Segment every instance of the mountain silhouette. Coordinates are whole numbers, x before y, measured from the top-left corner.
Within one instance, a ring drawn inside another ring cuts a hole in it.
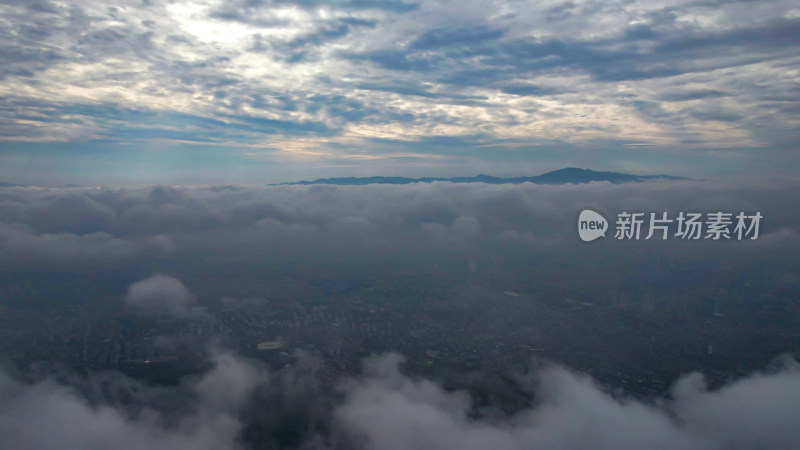
[[[577,184],[592,182],[609,182],[615,184],[656,180],[685,180],[689,178],[667,175],[637,175],[614,172],[605,172],[569,167],[534,176],[508,177],[496,177],[483,174],[467,177],[429,177],[417,178],[377,176],[367,177],[352,177],[324,178],[311,181],[302,181],[279,183],[275,185],[314,185],[318,184],[335,185],[401,184],[441,182],[462,183],[472,183],[477,182],[491,184],[519,184],[527,182],[546,185]]]

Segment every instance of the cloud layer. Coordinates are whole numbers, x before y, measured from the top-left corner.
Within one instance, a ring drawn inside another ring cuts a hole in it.
[[[711,392],[706,390],[701,374],[688,375],[673,386],[673,398],[655,405],[627,398],[616,398],[600,389],[591,379],[556,366],[548,366],[536,373],[532,381],[538,401],[536,405],[509,418],[492,417],[476,420],[470,417],[470,398],[462,393],[444,391],[441,386],[426,380],[411,380],[398,371],[397,355],[370,360],[367,364],[365,378],[350,385],[346,401],[335,412],[336,419],[364,448],[394,450],[415,448],[438,449],[460,448],[467,449],[493,448],[506,450],[532,448],[571,449],[595,448],[600,449],[719,449],[793,448],[800,444],[800,436],[792,423],[792,417],[800,411],[800,375],[796,361],[787,360],[787,366],[777,373],[755,375]]]
[[[22,270],[38,267],[91,271],[101,267],[137,267],[139,278],[128,280],[128,285],[158,273],[174,275],[171,268],[192,261],[195,266],[213,268],[227,263],[325,261],[334,256],[360,262],[389,255],[399,262],[402,256],[457,253],[543,255],[576,260],[630,253],[630,260],[640,260],[655,249],[677,261],[703,261],[713,266],[776,264],[776,270],[789,270],[797,261],[784,250],[798,246],[797,211],[791,200],[799,188],[792,182],[727,183],[691,181],[612,185],[605,183],[560,186],[461,184],[439,183],[398,186],[308,186],[181,188],[159,187],[147,189],[0,189],[0,261],[7,269]],[[754,241],[708,242],[683,241],[677,238],[663,241],[618,242],[610,238],[588,247],[576,238],[576,215],[587,207],[603,213],[613,222],[620,211],[667,212],[674,218],[679,211],[707,213],[717,211],[760,213],[764,216],[760,238]]]
[[[197,379],[187,379],[179,386],[163,390],[142,385],[115,375],[86,381],[90,388],[100,389],[101,382],[140,400],[145,406],[133,408],[107,397],[93,403],[73,387],[49,380],[30,385],[15,380],[4,372],[0,372],[0,437],[2,448],[13,449],[67,449],[72,448],[95,449],[239,449],[236,439],[242,427],[237,414],[245,405],[254,388],[265,379],[266,373],[252,362],[224,352],[214,353],[213,369]],[[155,400],[158,396],[170,400],[166,407],[157,410],[158,404]]]
[[[655,403],[611,395],[588,378],[557,366],[542,366],[524,382],[537,401],[510,417],[487,408],[475,419],[470,398],[466,393],[447,391],[433,381],[409,378],[399,372],[400,355],[390,354],[367,359],[362,375],[342,381],[342,397],[332,397],[328,413],[330,422],[324,435],[308,430],[302,448],[325,448],[329,445],[381,450],[473,448],[510,450],[537,447],[564,449],[598,448],[603,449],[721,449],[797,448],[800,441],[795,424],[800,402],[800,372],[796,361],[785,358],[771,370],[734,381],[714,391],[706,390],[701,374],[687,375],[673,386],[671,397]],[[82,388],[50,380],[27,385],[0,371],[0,444],[6,449],[146,449],[241,449],[243,431],[257,417],[280,424],[280,413],[297,414],[286,405],[319,406],[320,393],[304,389],[316,370],[307,355],[277,375],[251,361],[227,352],[215,351],[211,370],[198,378],[187,378],[175,387],[146,387],[116,375],[81,381]],[[106,397],[90,399],[86,386],[101,386],[108,391],[127,392],[137,406],[127,406]],[[271,414],[251,416],[253,404],[256,411],[275,408]],[[282,392],[275,398],[262,394],[272,389]],[[262,444],[271,448],[277,444],[268,438]]]

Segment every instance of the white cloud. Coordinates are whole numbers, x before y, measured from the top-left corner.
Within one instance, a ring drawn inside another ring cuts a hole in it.
[[[611,394],[588,377],[555,365],[541,366],[523,382],[534,395],[534,403],[511,416],[491,409],[482,409],[480,418],[474,417],[472,400],[465,392],[445,390],[438,382],[406,376],[397,369],[402,358],[394,353],[367,358],[362,375],[344,380],[341,395],[319,390],[314,375],[322,363],[316,356],[296,351],[294,364],[273,375],[259,363],[219,349],[211,352],[212,368],[203,375],[183,379],[177,386],[147,386],[114,374],[95,375],[85,380],[72,385],[50,379],[26,385],[0,370],[0,447],[11,450],[34,449],[236,449],[245,444],[240,434],[253,418],[245,413],[267,409],[255,415],[269,422],[252,424],[281,434],[280,426],[305,415],[332,414],[323,431],[305,430],[303,448],[326,448],[332,442],[350,448],[381,450],[438,449],[484,449],[511,450],[532,448],[633,450],[642,448],[688,450],[797,448],[800,443],[796,422],[800,400],[800,373],[797,362],[787,357],[770,370],[748,376],[708,391],[700,374],[689,374],[673,385],[671,398],[649,401]],[[141,406],[134,408],[102,396],[89,402],[78,386],[87,383],[126,392]],[[276,444],[271,435],[265,435],[261,444]]]
[[[800,410],[800,373],[795,362],[786,365],[779,372],[758,374],[729,384],[715,391],[709,391],[697,383],[703,379],[699,374],[689,375],[674,387],[675,399],[655,404],[629,398],[612,396],[584,375],[579,375],[557,366],[546,367],[536,374],[534,383],[535,405],[510,417],[470,418],[471,402],[464,392],[449,392],[431,381],[409,378],[398,371],[399,355],[387,355],[367,361],[364,378],[348,384],[346,400],[333,412],[337,422],[355,442],[373,450],[438,449],[487,449],[508,450],[529,448],[570,449],[719,449],[796,448],[800,443],[800,435],[794,422]]]
[[[149,407],[136,411],[129,410],[123,406],[105,402],[89,403],[77,390],[50,380],[27,385],[13,379],[2,370],[0,374],[0,447],[10,450],[51,450],[82,449],[155,450],[208,449],[220,450],[241,448],[236,440],[242,426],[237,416],[255,387],[266,379],[266,371],[252,362],[224,352],[214,352],[212,356],[214,366],[209,372],[197,379],[187,379],[179,386],[162,390],[118,378],[112,378],[110,382],[133,390],[132,395],[153,397],[178,394],[178,404],[172,405],[173,411],[161,411]]]
[[[426,152],[425,139],[447,136],[477,145],[475,134],[502,149],[556,142],[579,145],[601,141],[657,145],[660,150],[782,146],[796,137],[797,113],[786,106],[795,86],[793,49],[797,26],[792,2],[734,2],[709,5],[689,1],[670,2],[499,2],[421,1],[416,9],[396,2],[167,2],[137,2],[7,5],[0,12],[9,49],[3,61],[7,68],[0,93],[8,107],[1,112],[4,141],[68,141],[100,139],[122,142],[215,142],[228,146],[278,149],[269,158],[296,157],[299,141],[303,159],[326,163],[357,160],[378,165],[388,154],[374,149],[376,137],[423,144],[394,154],[419,162],[437,157],[463,160],[461,154],[442,148]],[[771,83],[759,82],[768,73]]]
[[[157,274],[130,285],[125,296],[126,303],[135,309],[154,314],[167,314],[179,317],[188,316],[191,312],[190,308],[195,303],[195,297],[181,281],[173,277]]]

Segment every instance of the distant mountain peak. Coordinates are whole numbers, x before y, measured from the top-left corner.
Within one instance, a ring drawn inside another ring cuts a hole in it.
[[[313,185],[317,184],[338,185],[400,184],[425,183],[437,182],[468,183],[480,182],[490,184],[519,184],[527,182],[538,184],[578,184],[592,182],[609,182],[615,184],[631,182],[640,182],[652,180],[688,180],[689,178],[667,175],[638,175],[613,172],[606,172],[574,167],[567,167],[535,176],[505,177],[497,177],[484,174],[468,177],[430,177],[416,178],[379,176],[365,177],[352,177],[324,178],[311,181],[303,181],[279,183],[275,185]]]

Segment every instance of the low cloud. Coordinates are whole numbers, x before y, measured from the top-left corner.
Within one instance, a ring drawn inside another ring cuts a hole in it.
[[[135,283],[129,287],[125,296],[125,300],[128,305],[137,310],[152,314],[165,314],[177,317],[185,317],[191,314],[191,308],[195,303],[195,297],[181,281],[173,277],[162,275],[154,275],[149,278]]]
[[[137,398],[148,400],[143,408],[131,408],[108,399],[93,403],[73,387],[49,380],[30,385],[15,380],[0,370],[0,447],[10,450],[45,449],[53,450],[68,449],[169,450],[235,449],[240,448],[236,438],[242,427],[237,415],[255,388],[267,375],[265,370],[252,362],[228,353],[217,351],[212,354],[213,369],[197,379],[187,379],[177,386],[163,389],[140,384],[119,375],[89,380],[89,384],[98,384],[102,381]],[[162,406],[152,399],[162,398]]]
[[[367,358],[361,375],[343,380],[340,394],[320,390],[313,377],[322,364],[315,356],[300,352],[295,354],[295,363],[273,374],[261,364],[226,351],[214,350],[211,354],[211,368],[203,375],[185,378],[176,385],[159,387],[141,384],[117,374],[96,374],[85,380],[68,382],[48,380],[27,384],[0,370],[0,448],[13,449],[234,449],[250,447],[242,433],[253,426],[268,431],[259,444],[268,448],[347,448],[381,450],[431,449],[485,449],[510,450],[530,448],[569,449],[589,448],[623,450],[647,448],[693,450],[730,449],[799,448],[800,439],[795,420],[800,412],[800,370],[796,361],[786,356],[766,372],[756,373],[710,391],[700,374],[689,374],[675,383],[666,399],[642,400],[608,392],[587,376],[556,365],[542,365],[520,382],[534,397],[533,404],[509,416],[491,405],[482,408],[476,416],[472,399],[466,392],[448,391],[439,382],[406,376],[399,368],[403,357],[393,353]],[[309,428],[296,444],[280,444],[281,428],[302,417],[326,415],[323,428]],[[102,384],[104,392],[126,392],[131,401],[121,403],[117,397],[96,397]]]
[[[508,450],[532,448],[567,449],[720,449],[799,448],[800,436],[795,422],[800,410],[800,371],[795,361],[787,360],[778,372],[760,373],[729,384],[716,391],[707,390],[701,374],[692,374],[675,383],[672,398],[655,403],[612,395],[588,377],[552,364],[535,373],[531,385],[537,400],[535,405],[510,417],[488,415],[477,420],[471,417],[472,402],[464,392],[448,392],[435,382],[409,378],[398,370],[400,356],[388,355],[367,360],[364,378],[348,384],[346,400],[333,412],[336,422],[357,446],[374,450],[429,449],[487,449]]]
[[[688,242],[675,238],[662,242],[647,241],[637,244],[637,250],[660,251],[669,259],[680,262],[697,261],[709,265],[776,265],[776,270],[786,270],[795,263],[786,249],[800,249],[797,210],[791,200],[800,189],[796,182],[742,183],[678,181],[611,185],[607,183],[555,186],[430,183],[401,186],[303,186],[73,190],[0,189],[0,260],[8,270],[26,270],[31,267],[94,271],[108,266],[138,268],[138,277],[160,272],[189,276],[172,270],[176,266],[210,269],[224,265],[305,260],[327,261],[331,254],[361,262],[388,256],[437,254],[465,251],[499,255],[542,250],[557,252],[559,258],[568,259],[589,253],[622,258],[641,259],[639,254],[620,255],[633,243],[613,242],[613,234],[590,248],[578,241],[575,231],[576,214],[586,208],[602,212],[611,221],[619,211],[668,212],[673,219],[678,211],[763,213],[759,240],[744,242]]]

